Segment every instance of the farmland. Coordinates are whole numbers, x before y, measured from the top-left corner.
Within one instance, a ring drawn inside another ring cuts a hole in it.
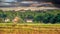
[[[15,24],[15,25],[12,23],[0,23],[0,34],[60,34],[60,24]]]
[[[60,34],[60,10],[50,10],[42,11],[43,10],[39,11],[41,10],[37,11],[33,11],[29,10],[25,11],[26,10],[16,11],[4,11],[0,10],[0,34]],[[26,19],[28,20],[31,19],[33,21],[31,22],[27,22]],[[17,19],[16,20],[16,21],[13,20]]]

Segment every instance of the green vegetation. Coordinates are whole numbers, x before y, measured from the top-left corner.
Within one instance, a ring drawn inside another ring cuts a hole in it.
[[[24,12],[20,11],[4,11],[0,10],[0,23],[3,23],[5,19],[8,19],[6,18],[10,19],[10,21],[6,23],[11,23],[13,19],[17,16],[20,18],[20,23],[25,23],[25,20],[23,20],[27,17],[34,20],[32,21],[35,23],[52,23],[52,24],[56,23],[60,23],[60,10],[53,10],[41,11],[43,10],[37,11],[32,11],[28,10]]]

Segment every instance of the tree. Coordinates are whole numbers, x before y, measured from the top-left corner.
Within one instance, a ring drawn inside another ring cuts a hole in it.
[[[43,18],[43,16],[39,15],[35,17],[34,20],[36,20],[38,22],[42,22]]]
[[[56,17],[54,18],[56,18],[56,22],[60,22],[60,13],[58,13]]]
[[[46,13],[43,18],[43,22],[45,23],[49,23],[49,15],[50,14]]]

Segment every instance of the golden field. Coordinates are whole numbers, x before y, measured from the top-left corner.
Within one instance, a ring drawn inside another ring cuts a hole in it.
[[[60,24],[12,24],[4,23],[0,23],[0,34],[60,34]]]

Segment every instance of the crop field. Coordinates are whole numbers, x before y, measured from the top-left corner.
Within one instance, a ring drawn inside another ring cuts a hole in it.
[[[19,24],[7,23],[0,23],[0,34],[60,34],[60,24]]]

